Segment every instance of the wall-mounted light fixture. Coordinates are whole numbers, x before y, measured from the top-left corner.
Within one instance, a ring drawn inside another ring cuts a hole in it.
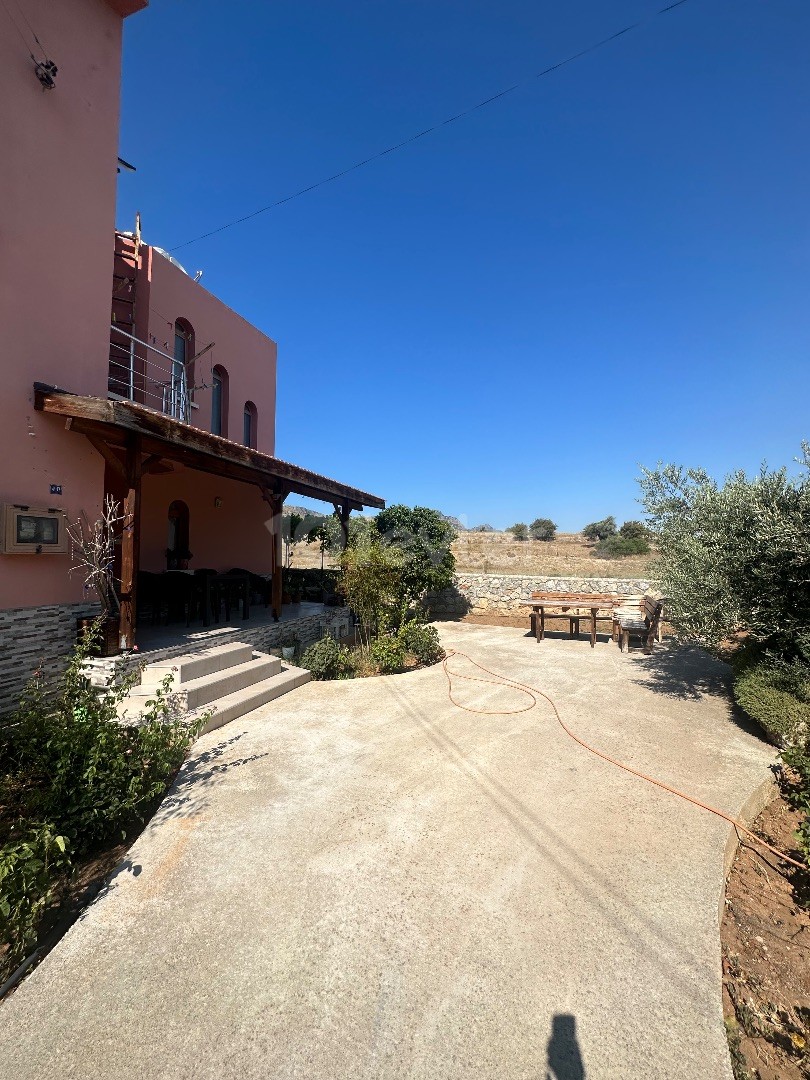
[[[221,497],[215,497],[214,502],[215,509],[216,508],[221,508],[223,504],[223,501]]]

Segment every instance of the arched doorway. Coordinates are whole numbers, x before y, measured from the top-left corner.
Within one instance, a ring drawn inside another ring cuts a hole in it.
[[[181,500],[175,500],[170,504],[168,514],[168,525],[166,557],[168,570],[188,569],[188,562],[192,557],[189,547],[189,510],[187,504]]]

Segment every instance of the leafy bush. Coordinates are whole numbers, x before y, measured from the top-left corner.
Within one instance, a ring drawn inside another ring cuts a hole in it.
[[[196,730],[210,714],[201,717],[195,726],[170,717],[169,678],[148,703],[138,727],[118,722],[117,707],[139,676],[137,671],[124,677],[119,668],[106,690],[93,690],[81,670],[101,630],[97,622],[75,649],[52,697],[46,696],[37,677],[30,682],[10,723],[4,728],[2,751],[2,798],[4,820],[13,824],[0,839],[0,928],[10,948],[6,962],[12,962],[33,943],[42,913],[52,897],[56,880],[70,868],[71,856],[80,856],[133,821],[143,818],[153,799],[161,794],[183,759]]]
[[[640,539],[648,542],[650,535],[650,531],[646,525],[642,522],[637,520],[628,520],[619,528],[619,535],[625,539],[634,540]]]
[[[374,520],[375,528],[386,544],[401,553],[401,563],[397,578],[397,608],[402,619],[411,605],[421,606],[427,593],[440,591],[452,585],[455,561],[450,545],[456,537],[456,531],[440,512],[424,507],[409,507],[402,505],[394,505],[381,512]]]
[[[733,692],[736,701],[763,729],[773,741],[782,747],[805,746],[810,738],[810,665],[801,659],[783,660],[753,645],[738,652],[733,662],[734,670]]]
[[[399,635],[381,635],[372,642],[368,650],[370,658],[382,674],[401,672],[406,666],[407,655],[405,646]]]
[[[794,771],[799,779],[797,785],[789,790],[788,797],[793,806],[804,814],[803,819],[797,834],[798,845],[810,868],[810,745],[806,744],[802,746],[796,746],[786,749],[782,753],[782,758]]]
[[[521,522],[508,527],[506,531],[512,533],[515,539],[519,541],[524,541],[528,540],[529,533],[527,524]]]
[[[23,791],[24,814],[36,820],[52,823],[58,832],[67,836],[75,853],[80,854],[133,820],[140,818],[148,806],[165,788],[168,779],[181,764],[194,735],[207,716],[193,726],[172,717],[168,695],[169,677],[148,702],[137,727],[119,723],[117,707],[140,676],[138,671],[123,677],[120,669],[104,692],[93,689],[81,671],[98,632],[97,625],[75,648],[53,699],[47,698],[36,679],[26,689],[11,728],[9,755]]]
[[[401,625],[398,636],[406,652],[412,655],[421,664],[433,664],[444,658],[445,653],[440,643],[438,631],[434,626],[422,624],[413,619]]]
[[[630,538],[617,534],[600,541],[592,553],[600,558],[611,558],[622,557],[640,554],[648,554],[650,550],[649,542],[643,537]]]
[[[551,519],[547,519],[538,518],[533,521],[529,527],[529,531],[533,539],[541,541],[549,541],[553,540],[556,533],[556,525]]]
[[[25,957],[35,944],[38,924],[44,911],[53,897],[59,876],[70,864],[68,840],[47,823],[27,825],[21,822],[18,826],[19,837],[12,836],[0,849],[0,942],[5,943],[8,948],[0,975],[10,973]]]
[[[366,647],[380,631],[396,621],[401,598],[401,579],[404,563],[404,556],[399,550],[384,543],[380,537],[373,533],[342,552],[340,558],[343,574],[341,587],[348,603],[359,619],[361,637]]]
[[[702,470],[686,470],[674,465],[660,466],[656,471],[645,471],[641,480],[642,501],[653,528],[661,560],[653,570],[668,598],[668,616],[680,635],[715,648],[738,631],[745,631],[751,639],[766,644],[771,651],[788,657],[804,655],[810,661],[810,472],[810,447],[803,446],[805,472],[791,478],[785,469],[770,473],[763,467],[753,479],[738,471],[727,477],[722,487]]]
[[[582,530],[582,534],[585,539],[591,541],[602,541],[616,534],[617,530],[615,518],[612,515],[601,521],[590,523]]]
[[[309,670],[313,679],[318,680],[344,679],[353,676],[353,665],[350,650],[327,634],[320,640],[308,647],[301,658],[301,666]]]

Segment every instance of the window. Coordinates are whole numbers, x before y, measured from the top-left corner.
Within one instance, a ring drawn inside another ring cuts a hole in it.
[[[213,367],[212,380],[212,403],[211,432],[227,438],[228,381],[228,373],[220,364]]]
[[[255,449],[257,446],[257,412],[256,405],[249,401],[244,405],[244,418],[243,441],[244,445]]]
[[[170,382],[168,389],[168,399],[166,411],[175,418],[187,421],[189,412],[189,401],[188,386],[193,384],[193,367],[191,363],[194,353],[194,332],[190,324],[184,319],[178,319],[175,323],[174,348]]]

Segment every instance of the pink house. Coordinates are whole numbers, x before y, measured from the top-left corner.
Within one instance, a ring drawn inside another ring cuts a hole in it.
[[[352,509],[384,506],[383,499],[275,458],[276,344],[217,299],[158,248],[145,244],[139,234],[114,233],[122,21],[146,6],[145,0],[27,0],[0,10],[0,117],[4,134],[0,173],[3,212],[0,230],[0,313],[3,384],[0,406],[0,712],[9,708],[36,662],[65,654],[75,636],[75,619],[90,607],[79,576],[71,574],[63,524],[83,514],[95,521],[109,492],[127,512],[120,553],[121,642],[127,648],[137,639],[138,580],[180,569],[222,571],[240,567],[272,580],[272,613],[281,611],[280,526],[283,500],[293,492],[333,504],[345,522]]]

